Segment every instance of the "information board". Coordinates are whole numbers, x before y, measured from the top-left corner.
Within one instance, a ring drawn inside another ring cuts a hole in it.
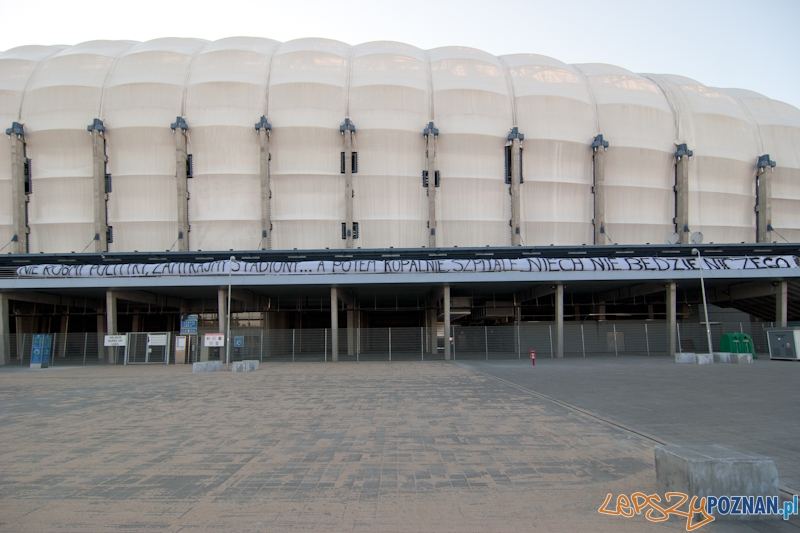
[[[181,327],[180,334],[185,335],[196,335],[198,326],[198,315],[189,315],[186,319],[181,321]]]
[[[125,335],[104,335],[104,346],[109,347],[126,346],[127,336]]]
[[[209,347],[219,347],[224,346],[225,342],[225,333],[206,333],[204,339],[204,346]]]
[[[31,360],[30,364],[32,368],[45,368],[49,366],[51,351],[52,336],[49,334],[34,334],[31,350]]]

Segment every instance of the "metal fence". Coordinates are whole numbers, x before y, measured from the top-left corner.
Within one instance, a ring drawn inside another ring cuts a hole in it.
[[[564,357],[586,357],[627,355],[662,356],[667,353],[667,331],[664,322],[638,321],[566,323],[564,327]],[[474,359],[490,360],[527,358],[530,350],[535,349],[539,358],[552,358],[556,352],[556,325],[540,322],[495,326],[451,327],[451,355],[455,360]],[[411,328],[378,328],[338,329],[339,361],[356,361],[443,360],[445,337],[439,335],[436,350],[429,349],[426,327]],[[257,329],[231,330],[230,361],[257,359],[261,361],[331,361],[332,351],[331,329],[312,329],[264,330]],[[175,333],[168,335],[170,345],[163,351],[153,351],[146,343],[147,333],[129,333],[127,347],[103,347],[103,336],[96,333],[53,333],[51,339],[51,366],[126,364],[126,349],[129,363],[175,363]],[[711,325],[713,346],[718,351],[721,336],[726,333],[745,333],[751,335],[756,354],[768,354],[766,331],[773,323],[725,323]],[[0,340],[6,363],[12,365],[26,365],[30,363],[33,334],[9,334]],[[677,351],[682,352],[706,352],[708,348],[705,323],[679,323],[677,329]],[[226,347],[203,347],[203,335],[188,338],[184,360],[188,363],[207,360],[225,360]]]

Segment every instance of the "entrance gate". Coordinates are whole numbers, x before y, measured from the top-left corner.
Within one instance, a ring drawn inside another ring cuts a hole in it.
[[[171,336],[171,332],[152,332],[150,333],[128,333],[128,347],[126,353],[125,364],[168,364],[170,356]]]

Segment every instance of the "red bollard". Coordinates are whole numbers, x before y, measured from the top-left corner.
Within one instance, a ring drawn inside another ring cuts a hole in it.
[[[532,362],[532,366],[535,366],[536,353],[535,349],[531,349],[530,351],[530,355]]]

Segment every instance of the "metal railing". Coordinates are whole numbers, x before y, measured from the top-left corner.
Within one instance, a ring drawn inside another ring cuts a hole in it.
[[[535,349],[539,358],[556,357],[556,324],[540,322],[491,326],[452,327],[447,338],[438,336],[435,350],[429,346],[428,329],[423,327],[389,328],[340,328],[338,334],[339,361],[363,361],[444,360],[444,342],[451,339],[451,357],[456,360],[490,360],[527,358],[530,350]],[[564,357],[619,356],[623,355],[664,356],[667,351],[667,331],[664,322],[631,321],[566,323],[564,327]],[[282,330],[232,329],[231,361],[254,359],[262,361],[332,361],[332,330],[326,329],[288,329]],[[126,347],[103,347],[103,336],[96,333],[52,333],[50,366],[65,366],[109,364],[124,364]],[[726,333],[745,333],[751,336],[757,354],[768,354],[766,331],[773,323],[723,323],[711,325],[713,348],[718,351],[721,336]],[[0,354],[4,355],[6,365],[26,365],[30,363],[33,333],[8,334],[0,340]],[[677,352],[703,352],[708,350],[705,325],[698,323],[679,323],[677,329]],[[184,357],[186,363],[209,360],[225,360],[225,349],[204,347],[202,334],[189,340]],[[133,333],[128,336],[130,362],[164,363],[164,357],[142,357],[147,333]],[[167,356],[171,365],[175,360],[175,347],[170,345]],[[170,336],[170,343],[174,344],[177,333]]]

